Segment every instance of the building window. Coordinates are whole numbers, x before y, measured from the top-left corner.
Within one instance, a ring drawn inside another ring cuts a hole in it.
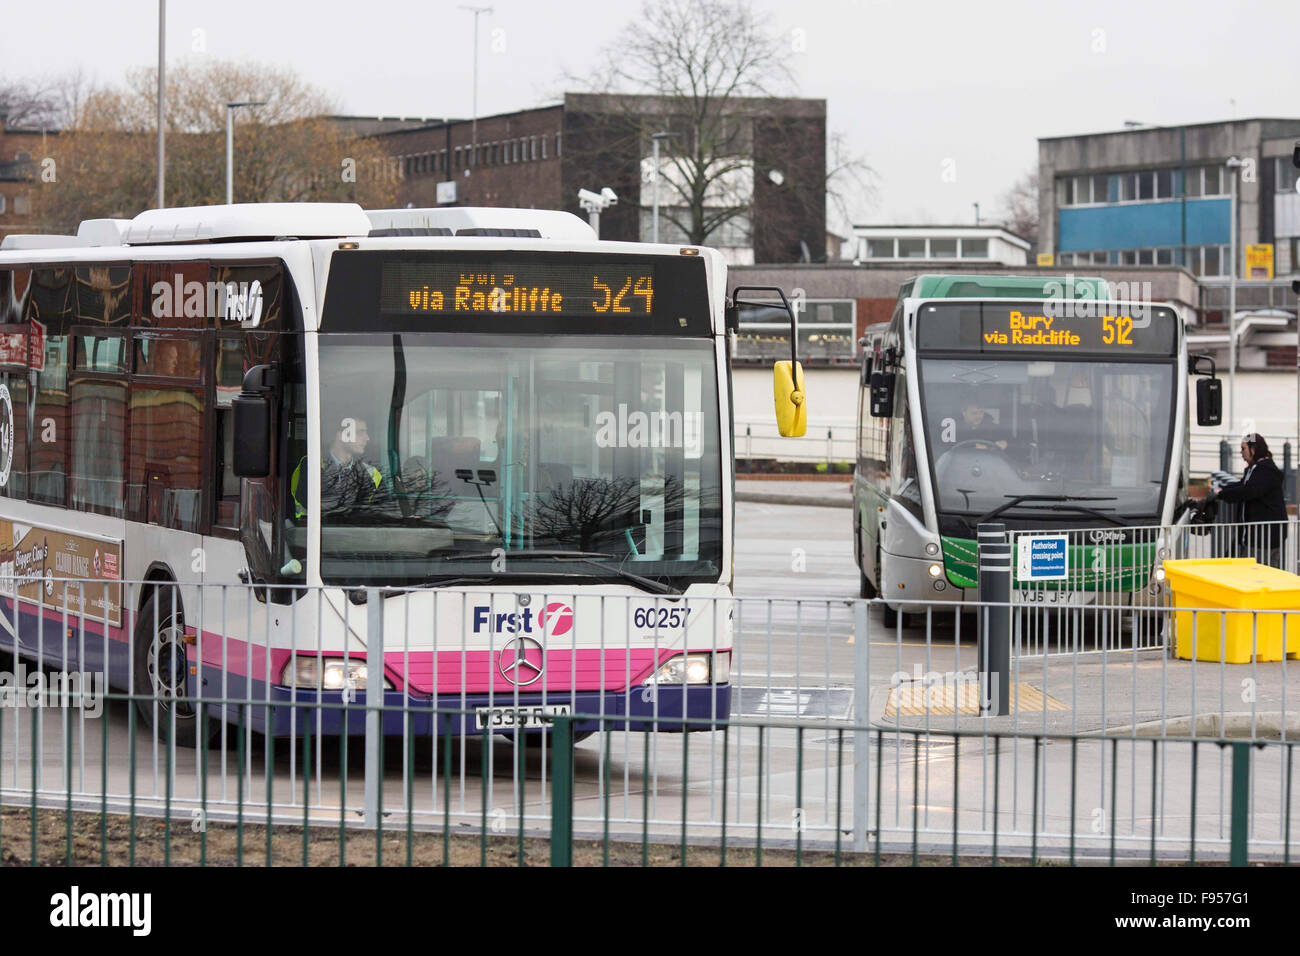
[[[1156,198],[1167,199],[1174,198],[1175,194],[1174,185],[1174,171],[1171,169],[1156,170],[1155,177]]]
[[[831,365],[852,363],[855,359],[856,302],[852,300],[812,300],[805,303],[805,311],[799,316],[798,331],[800,360],[810,364]],[[767,363],[790,355],[789,321],[774,307],[769,313],[761,310],[749,310],[744,314],[750,319],[740,322],[734,360]]]
[[[1289,156],[1274,158],[1275,170],[1275,192],[1280,193],[1289,193],[1295,191],[1298,170],[1293,165]]]
[[[529,158],[534,161],[538,159],[537,150],[537,137],[534,136],[529,138]]]
[[[17,196],[14,200],[14,206],[13,213],[20,216],[30,214],[31,209],[30,198],[26,196]]]
[[[1211,196],[1228,195],[1228,190],[1225,186],[1224,171],[1222,167],[1217,165],[1204,168],[1204,196]]]
[[[988,258],[988,239],[971,239],[967,238],[961,240],[961,258]]]
[[[561,134],[556,132],[555,137],[555,155],[557,158],[561,156]]]
[[[930,248],[929,257],[933,259],[946,258],[957,258],[957,241],[955,238],[949,239],[941,239],[937,238],[930,240]]]
[[[899,238],[898,243],[898,258],[926,258],[926,239]]]
[[[866,258],[876,258],[891,259],[896,257],[895,252],[895,239],[866,239]]]
[[[539,136],[540,146],[540,155],[543,160],[547,159],[547,136]]]
[[[7,203],[7,197],[0,193],[0,215],[4,215],[6,211]]]

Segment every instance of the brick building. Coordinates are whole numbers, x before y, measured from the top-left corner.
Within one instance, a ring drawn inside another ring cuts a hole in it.
[[[620,202],[601,214],[601,238],[633,241],[649,238],[653,163],[649,138],[635,130],[686,128],[682,121],[675,122],[669,105],[657,97],[567,93],[560,104],[478,119],[476,149],[473,122],[463,119],[436,120],[372,130],[356,125],[357,131],[377,138],[394,161],[390,171],[399,178],[399,205],[427,206],[455,204],[560,209],[584,216],[577,199],[578,189],[613,188]],[[741,99],[727,117],[737,132],[728,138],[739,149],[727,204],[749,204],[749,214],[732,219],[709,238],[735,262],[788,262],[824,258],[826,246],[825,195],[826,155],[825,100],[804,99]],[[660,217],[661,238],[671,242],[680,238],[665,215]],[[663,184],[659,197],[665,211],[672,203],[673,189]],[[355,124],[369,122],[355,117],[338,117],[340,123]]]
[[[58,130],[11,128],[8,124],[6,114],[0,112],[0,239],[11,233],[41,231],[31,215],[31,196],[35,177],[39,174],[40,162],[46,154],[49,138],[58,135]]]

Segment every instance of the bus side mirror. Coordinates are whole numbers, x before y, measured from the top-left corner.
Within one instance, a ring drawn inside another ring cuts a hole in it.
[[[882,372],[878,371],[871,374],[870,387],[870,406],[872,418],[887,418],[892,416],[895,382],[895,374],[891,372]]]
[[[1217,426],[1221,424],[1222,410],[1222,382],[1217,377],[1197,379],[1197,422],[1199,426]]]
[[[872,377],[873,363],[873,356],[870,355],[864,358],[861,375],[861,387],[865,388],[869,386]]]
[[[232,472],[240,478],[261,478],[269,475],[271,468],[271,394],[278,377],[272,366],[260,365],[252,368],[245,374],[241,392],[232,400],[233,434],[233,453]]]
[[[802,437],[806,434],[807,420],[804,375],[800,362],[779,361],[774,364],[774,392],[776,416],[779,434],[783,437]]]

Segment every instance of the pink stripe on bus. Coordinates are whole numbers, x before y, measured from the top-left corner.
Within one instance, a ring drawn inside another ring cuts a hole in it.
[[[657,667],[654,648],[565,649],[548,650],[541,678],[532,667],[521,667],[511,673],[521,674],[519,686],[502,674],[514,660],[513,654],[507,651],[504,669],[500,661],[501,651],[443,651],[437,653],[437,693],[499,693],[512,695],[517,687],[521,693],[537,693],[543,691],[619,691],[639,684]],[[424,694],[433,693],[434,652],[385,653],[386,669],[401,674],[409,659],[409,682],[411,689]],[[681,651],[673,649],[660,649],[658,665]],[[465,676],[463,689],[461,677],[462,670]],[[531,657],[533,664],[541,662]]]

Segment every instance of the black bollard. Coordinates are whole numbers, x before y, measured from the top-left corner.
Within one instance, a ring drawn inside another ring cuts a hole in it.
[[[1232,447],[1226,440],[1221,440],[1219,446],[1219,471],[1232,473],[1233,468]]]
[[[978,525],[980,626],[977,653],[980,682],[980,707],[982,716],[1000,716],[1009,714],[1009,683],[1011,628],[1011,549],[1003,523],[988,522]]]

